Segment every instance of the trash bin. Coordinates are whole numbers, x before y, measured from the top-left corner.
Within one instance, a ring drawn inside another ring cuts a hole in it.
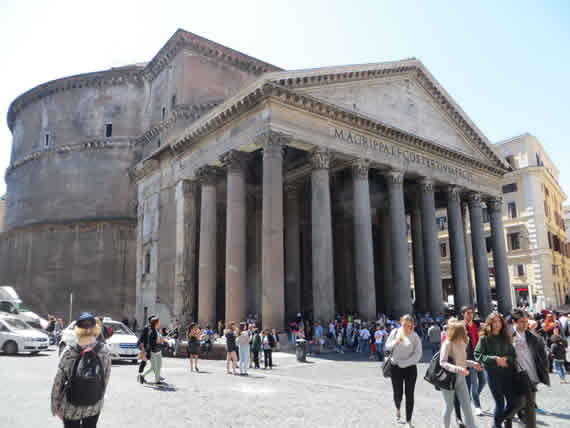
[[[296,342],[296,355],[297,361],[301,362],[305,362],[306,360],[307,348],[307,343],[305,339],[297,339]]]

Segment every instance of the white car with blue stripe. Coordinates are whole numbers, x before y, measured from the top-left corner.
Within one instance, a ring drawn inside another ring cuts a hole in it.
[[[137,346],[138,337],[129,328],[119,321],[115,321],[109,318],[104,318],[103,323],[106,328],[111,328],[113,333],[106,341],[113,361],[131,361],[136,364],[139,353]],[[75,345],[77,341],[74,329],[75,327],[75,320],[67,328],[63,330],[59,347],[61,353],[66,345]]]

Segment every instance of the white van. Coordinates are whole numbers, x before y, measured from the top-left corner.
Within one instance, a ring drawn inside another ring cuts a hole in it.
[[[138,338],[130,329],[121,322],[106,317],[102,319],[104,326],[112,329],[112,335],[106,342],[108,346],[112,361],[130,361],[136,364],[139,353],[139,350],[137,346]],[[59,353],[62,353],[66,345],[73,346],[77,344],[77,337],[74,330],[76,321],[74,321],[62,331],[59,347]]]
[[[47,350],[49,341],[48,336],[33,328],[25,322],[16,318],[8,316],[0,316],[0,348],[4,353],[13,354],[25,352],[29,352],[34,355],[43,350]]]
[[[14,288],[10,286],[0,286],[0,314],[4,315],[8,314],[13,317],[21,320],[29,324],[34,328],[44,330],[48,327],[48,322],[35,313],[21,306],[22,302]]]

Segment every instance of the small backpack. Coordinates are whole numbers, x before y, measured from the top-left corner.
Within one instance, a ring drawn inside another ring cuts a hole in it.
[[[268,337],[268,341],[271,348],[274,348],[275,344],[275,339],[272,334],[269,334]]]
[[[104,379],[104,370],[100,359],[97,354],[103,345],[99,341],[97,343],[82,350],[79,356],[74,363],[72,370],[71,378],[67,380],[65,385],[67,397],[67,401],[76,406],[88,406],[96,404],[103,398],[105,386]]]
[[[456,374],[448,371],[441,367],[440,362],[440,354],[438,351],[432,358],[429,365],[424,378],[427,382],[435,386],[436,390],[444,389],[445,390],[454,390],[456,378]],[[448,361],[453,364],[453,359],[449,356]]]

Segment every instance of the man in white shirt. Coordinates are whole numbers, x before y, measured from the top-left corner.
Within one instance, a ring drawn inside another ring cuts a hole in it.
[[[382,362],[384,358],[383,346],[384,344],[385,336],[387,335],[386,331],[382,325],[378,324],[375,331],[374,335],[378,361]]]
[[[362,341],[361,352],[369,353],[370,351],[370,340],[369,342],[370,337],[370,333],[368,329],[364,326],[360,331],[360,337]]]
[[[563,313],[559,318],[559,319],[561,326],[561,333],[563,338],[566,338],[569,334],[570,333],[568,330],[568,315],[567,313]]]

